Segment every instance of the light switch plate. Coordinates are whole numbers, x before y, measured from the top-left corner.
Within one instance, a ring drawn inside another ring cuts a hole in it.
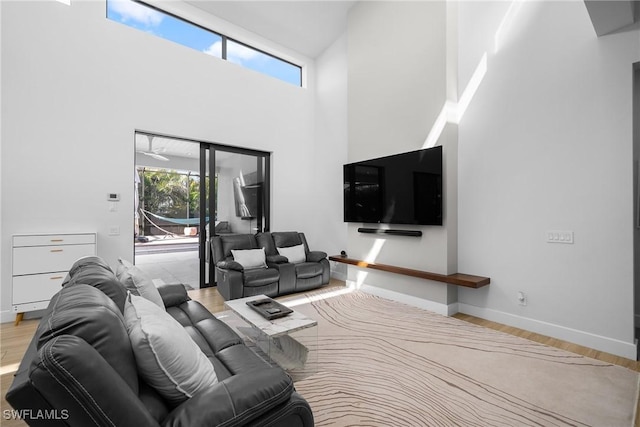
[[[552,230],[546,232],[547,240],[548,243],[555,243],[574,244],[574,231],[562,231]]]

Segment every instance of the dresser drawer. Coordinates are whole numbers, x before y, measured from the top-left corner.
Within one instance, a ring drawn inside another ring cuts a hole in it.
[[[66,276],[67,272],[49,274],[41,274],[21,276],[13,278],[13,294],[12,301],[13,305],[43,301],[47,301],[61,289],[62,282]]]
[[[43,246],[23,247],[17,247],[13,249],[13,276],[28,274],[48,273],[62,271],[68,271],[74,262],[80,258],[86,256],[95,255],[95,244],[84,244],[80,245]]]
[[[96,244],[96,235],[92,233],[87,233],[85,234],[60,234],[38,235],[17,235],[13,236],[13,247],[42,246],[48,246],[52,245],[59,246],[63,245]]]

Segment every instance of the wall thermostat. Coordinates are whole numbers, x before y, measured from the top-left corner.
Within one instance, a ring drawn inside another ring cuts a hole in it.
[[[107,199],[109,200],[107,201],[118,201],[120,200],[120,196],[119,193],[108,193]]]

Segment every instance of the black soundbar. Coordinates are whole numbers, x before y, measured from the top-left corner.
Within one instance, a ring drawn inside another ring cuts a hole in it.
[[[414,237],[418,237],[422,236],[422,231],[410,230],[389,229],[367,228],[362,227],[358,228],[358,232],[362,233],[375,234],[386,234],[393,235]]]

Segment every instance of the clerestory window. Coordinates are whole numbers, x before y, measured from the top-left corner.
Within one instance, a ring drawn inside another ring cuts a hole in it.
[[[222,59],[226,60],[297,86],[302,86],[302,67],[230,38],[166,12],[136,0],[107,0],[107,18],[156,36]]]

